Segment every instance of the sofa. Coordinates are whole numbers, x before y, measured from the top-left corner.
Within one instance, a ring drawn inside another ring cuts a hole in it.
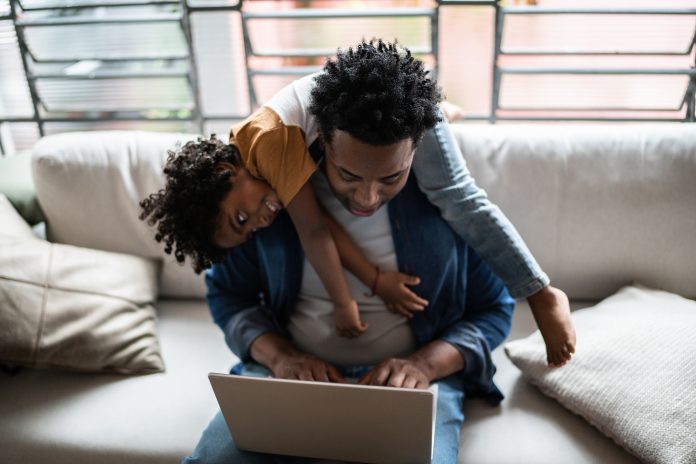
[[[138,256],[156,264],[155,325],[165,371],[140,375],[45,368],[4,369],[0,374],[0,463],[174,463],[190,452],[218,407],[207,379],[208,372],[227,372],[236,361],[205,307],[203,278],[163,253],[149,226],[138,219],[138,201],[162,186],[161,170],[168,149],[195,136],[183,134],[114,131],[59,134],[45,137],[33,149],[32,166],[38,199],[45,216],[48,242]],[[662,124],[568,125],[456,125],[452,126],[472,175],[517,227],[553,283],[568,294],[573,310],[590,306],[633,282],[696,298],[696,125],[666,123]],[[492,353],[498,367],[495,380],[507,398],[497,408],[475,398],[465,402],[466,421],[461,433],[460,463],[632,463],[641,461],[587,422],[529,383],[501,347]],[[537,330],[526,301],[518,301],[509,340],[520,339]]]

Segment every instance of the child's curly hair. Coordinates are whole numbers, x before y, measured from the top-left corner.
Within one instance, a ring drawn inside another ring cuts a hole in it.
[[[169,254],[173,253],[178,263],[184,263],[186,255],[191,258],[193,270],[199,273],[224,257],[226,251],[212,244],[212,238],[216,225],[220,202],[232,187],[230,181],[231,171],[215,169],[220,162],[227,162],[235,166],[244,166],[237,147],[222,142],[213,134],[209,139],[203,138],[189,142],[168,152],[168,157],[164,169],[166,180],[165,188],[151,194],[140,202],[141,210],[140,218],[152,226],[156,224],[156,241],[165,243],[165,252]]]
[[[410,137],[416,145],[425,131],[431,128],[440,120],[438,104],[442,97],[440,89],[424,67],[423,62],[414,58],[409,50],[396,42],[387,44],[381,40],[372,39],[369,43],[364,40],[354,48],[339,50],[335,59],[327,61],[323,71],[315,79],[316,84],[311,93],[310,112],[316,116],[323,140],[330,145],[334,129],[339,129],[366,143],[374,145],[388,145]]]

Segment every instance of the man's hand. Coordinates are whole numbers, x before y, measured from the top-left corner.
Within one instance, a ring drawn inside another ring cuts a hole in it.
[[[427,388],[430,384],[430,380],[424,369],[415,362],[409,359],[397,358],[389,358],[378,365],[366,373],[357,383],[367,385],[374,385],[407,388]]]
[[[331,364],[327,363],[316,357],[299,351],[290,340],[278,333],[269,332],[261,335],[253,342],[250,348],[252,358],[261,364],[268,367],[276,378],[296,380],[331,382],[345,383],[346,381]]]
[[[462,355],[454,346],[442,340],[435,340],[421,347],[407,358],[389,358],[379,364],[369,371],[359,380],[358,384],[388,386],[406,388],[427,388],[433,380],[445,377],[464,368],[465,364]]]
[[[335,367],[313,356],[306,354],[298,354],[290,356],[284,357],[284,360],[276,363],[271,367],[274,377],[278,378],[294,380],[315,381],[327,382],[346,383],[346,381],[335,368]]]

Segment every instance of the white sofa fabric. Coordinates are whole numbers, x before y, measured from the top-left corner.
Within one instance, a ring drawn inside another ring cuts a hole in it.
[[[574,308],[589,306],[633,280],[693,297],[696,293],[696,246],[696,126],[686,124],[589,126],[547,125],[458,125],[453,127],[472,174],[516,225],[554,283],[569,293]],[[24,370],[14,375],[0,374],[0,398],[12,399],[0,401],[0,462],[105,462],[176,462],[192,449],[217,406],[205,375],[210,371],[225,372],[235,361],[201,299],[175,300],[162,295],[157,307],[166,373],[135,377]],[[159,187],[156,178],[167,151],[177,140],[189,140],[191,135],[132,132],[70,133],[43,139],[35,150],[33,164],[39,199],[48,219],[49,239],[67,243],[160,258],[164,253],[152,238],[152,232],[137,220],[137,200]],[[574,463],[597,462],[632,463],[638,461],[579,417],[528,385],[500,348],[493,353],[498,366],[496,381],[507,397],[497,409],[477,400],[467,401],[459,463]],[[526,336],[536,328],[527,305],[521,302],[515,312],[510,340]],[[179,284],[193,295],[200,281],[189,268],[175,268],[181,272]],[[101,161],[99,169],[83,168],[94,157]],[[147,176],[140,171],[144,159],[149,166]]]
[[[42,139],[34,146],[32,168],[39,200],[46,217],[48,239],[53,242],[131,254],[161,260],[163,264],[160,276],[160,295],[167,297],[202,297],[204,293],[203,277],[195,278],[189,268],[180,266],[173,257],[163,254],[164,245],[154,240],[154,232],[139,218],[139,201],[163,187],[162,169],[167,157],[167,152],[177,144],[193,140],[196,136],[189,134],[111,131],[61,134]]]

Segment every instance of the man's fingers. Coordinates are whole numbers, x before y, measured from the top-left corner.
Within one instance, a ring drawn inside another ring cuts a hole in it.
[[[347,383],[346,379],[332,366],[331,365],[327,365],[327,373],[328,377],[331,382],[342,383]]]
[[[420,278],[416,276],[406,275],[405,276],[405,283],[408,285],[416,285],[420,284]]]
[[[392,372],[390,376],[386,385],[394,387],[402,387],[406,378],[405,374],[403,372],[399,371],[397,372]]]
[[[404,379],[402,386],[405,388],[411,388],[409,389],[417,388],[418,382],[416,378],[411,376],[409,376]]]
[[[329,382],[329,378],[327,370],[324,366],[318,366],[312,371],[313,380],[323,382]]]
[[[370,370],[361,377],[357,382],[357,384],[364,385],[369,385],[373,376],[374,370]]]
[[[372,377],[370,384],[375,385],[386,385],[391,373],[388,368],[381,368],[377,367],[375,373]]]

